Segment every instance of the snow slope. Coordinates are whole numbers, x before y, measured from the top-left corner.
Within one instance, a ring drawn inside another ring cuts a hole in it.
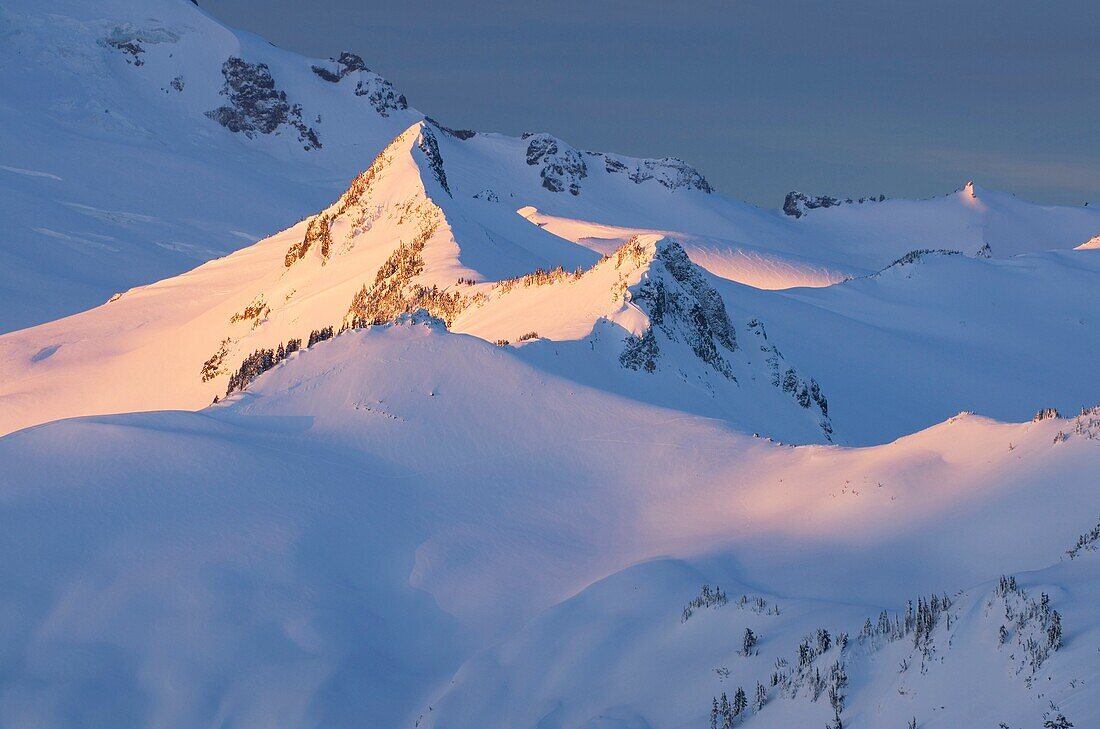
[[[369,71],[352,71],[336,82],[325,81],[311,67],[343,70],[342,65],[285,52],[256,37],[228,29],[187,0],[110,0],[106,2],[4,0],[0,9],[0,216],[7,224],[0,255],[0,332],[28,326],[100,304],[115,292],[181,272],[279,231],[329,201],[396,134],[421,117],[384,79]],[[245,71],[237,76],[243,97],[252,89],[251,113],[241,112],[234,133],[207,114],[232,103],[224,70],[229,59],[241,59]],[[293,124],[300,116],[302,126],[313,130],[320,145],[307,150]],[[265,72],[273,87],[263,93]]]
[[[0,214],[8,225],[0,256],[0,432],[0,726],[503,727],[638,729],[673,727],[1083,727],[1100,725],[1099,676],[1100,516],[1100,414],[1091,365],[1100,354],[1095,308],[1100,212],[1035,205],[971,185],[933,200],[841,201],[792,193],[780,211],[724,199],[689,163],[579,150],[546,132],[511,136],[452,129],[425,117],[355,55],[308,60],[221,25],[186,0],[0,1]]]
[[[1020,578],[1031,598],[1046,590],[1065,623],[1065,648],[1050,652],[1029,689],[1014,669],[1023,649],[997,646],[998,607],[983,608],[997,574],[1045,569],[1093,525],[1100,503],[1091,480],[1100,456],[1092,424],[1054,419],[1011,425],[966,415],[896,442],[872,448],[785,447],[738,433],[720,422],[650,405],[561,377],[524,360],[523,353],[411,320],[346,334],[293,355],[228,401],[197,413],[165,412],[66,420],[1,438],[3,520],[4,582],[0,714],[5,725],[149,725],[414,726],[705,726],[712,696],[769,677],[775,655],[794,656],[801,636],[822,626],[851,635],[846,725],[883,726],[917,715],[921,726],[957,726],[993,705],[1012,726],[1033,724],[1053,700],[1081,727],[1100,717],[1087,689],[1095,673],[1095,555]],[[912,639],[856,641],[864,619],[933,591],[953,596],[954,627],[935,633],[933,667],[896,676],[898,662],[913,652]],[[829,719],[828,700],[810,701],[804,679],[790,678],[794,700],[777,695],[750,723],[763,727]],[[681,622],[681,612],[704,580],[721,584],[735,600]],[[733,652],[748,625],[761,633],[760,655],[744,659]],[[951,687],[976,666],[999,677],[959,692]],[[740,592],[763,597],[779,616],[738,608]],[[841,655],[835,650],[816,659],[823,670]]]

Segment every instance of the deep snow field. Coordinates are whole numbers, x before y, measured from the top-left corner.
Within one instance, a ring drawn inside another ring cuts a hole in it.
[[[541,729],[788,728],[1100,727],[1100,396],[1093,373],[1100,356],[1100,211],[1034,204],[969,183],[933,199],[844,201],[794,194],[776,211],[725,198],[688,162],[580,150],[547,133],[508,135],[452,129],[422,114],[356,55],[309,60],[223,26],[187,0],[0,2],[0,401],[0,727],[529,727]]]

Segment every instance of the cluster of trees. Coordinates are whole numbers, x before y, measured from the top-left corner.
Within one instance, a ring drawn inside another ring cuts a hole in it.
[[[845,633],[838,633],[835,638],[826,628],[819,628],[816,632],[803,638],[798,647],[795,666],[791,667],[785,658],[777,658],[771,678],[771,685],[779,687],[781,695],[794,699],[803,688],[808,687],[811,700],[816,701],[831,688],[835,689],[838,704],[842,704],[843,698],[842,690],[847,683],[840,660],[835,661],[832,667],[824,674],[816,664],[817,658],[827,653],[835,647],[841,656],[846,651],[849,636]]]
[[[736,721],[743,721],[748,705],[747,697],[742,687],[738,687],[731,702],[724,691],[720,697],[712,698],[712,704],[710,722],[710,729],[731,729]]]
[[[1060,417],[1059,411],[1055,408],[1045,408],[1036,412],[1032,419],[1032,422],[1039,422],[1048,419],[1055,419]]]
[[[262,295],[255,299],[248,305],[247,305],[243,311],[234,313],[230,319],[230,323],[235,323],[239,321],[258,320],[261,316],[265,316],[270,310],[265,303]]]
[[[1024,657],[1019,670],[1029,669],[1030,674],[1026,680],[1029,686],[1033,675],[1042,665],[1052,652],[1059,650],[1063,644],[1063,631],[1061,615],[1057,610],[1052,609],[1049,596],[1043,591],[1038,600],[1030,598],[1026,592],[1018,586],[1014,576],[1001,576],[995,593],[1004,603],[1006,624],[1002,624],[997,631],[1000,643],[1005,644],[1012,633],[1009,626],[1014,630],[1016,642],[1024,651]]]
[[[308,339],[307,348],[314,346],[316,343],[330,339],[334,336],[334,329],[331,325],[318,330],[311,331]]]
[[[286,254],[284,264],[288,268],[305,256],[314,243],[319,243],[321,259],[327,259],[329,255],[332,241],[331,230],[335,217],[322,214],[312,217],[308,223],[303,240],[292,245]]]
[[[242,390],[258,376],[282,361],[290,354],[297,351],[301,348],[301,339],[292,339],[285,344],[281,344],[275,349],[264,349],[256,350],[244,360],[236,372],[231,375],[226,392],[227,396],[235,391]]]
[[[908,601],[906,612],[902,618],[896,615],[892,618],[885,610],[880,613],[876,623],[867,618],[858,638],[861,643],[869,642],[878,637],[884,638],[891,642],[913,635],[914,646],[927,652],[931,651],[932,635],[941,618],[945,617],[950,626],[950,615],[947,610],[953,605],[951,599],[945,594],[938,596],[933,594],[928,598],[918,597],[916,610],[912,600]]]
[[[1083,408],[1075,421],[1074,429],[1074,433],[1079,436],[1094,440],[1100,440],[1100,406],[1093,406],[1095,407]]]
[[[1075,544],[1067,553],[1071,560],[1076,558],[1082,551],[1096,551],[1100,542],[1100,523],[1099,523],[1088,532],[1079,536]]]
[[[458,291],[448,292],[435,285],[430,287],[414,284],[413,279],[423,271],[424,263],[421,255],[428,240],[438,228],[439,222],[434,205],[415,205],[407,212],[416,218],[418,225],[417,233],[410,241],[401,243],[377,271],[374,283],[370,286],[363,286],[353,299],[346,320],[349,327],[357,328],[390,322],[400,315],[423,309],[433,316],[441,319],[449,326],[468,306],[484,300],[485,296],[481,291],[469,297]]]
[[[912,600],[909,603],[906,615],[906,620],[913,634],[914,647],[920,649],[927,655],[931,651],[932,634],[941,616],[946,614],[948,629],[950,625],[950,615],[947,611],[951,604],[949,598],[945,595],[941,598],[933,594],[929,600],[918,597],[916,612],[914,614]]]
[[[277,365],[293,353],[303,348],[301,339],[294,338],[285,343],[280,343],[277,348],[270,348],[258,349],[244,359],[238,369],[230,377],[226,392],[227,396],[236,391],[245,389],[256,377]],[[319,342],[327,340],[334,336],[334,329],[331,325],[311,332],[308,339],[307,347],[311,347]],[[223,348],[228,347],[228,340],[224,340]],[[221,354],[223,359],[225,354]]]
[[[728,598],[725,592],[719,587],[712,588],[709,584],[703,583],[699,596],[689,602],[684,608],[682,614],[681,622],[686,622],[693,614],[696,609],[707,608],[716,608],[728,603]]]
[[[521,285],[525,288],[548,285],[567,280],[577,280],[584,276],[584,269],[578,268],[572,271],[566,271],[562,266],[547,270],[540,267],[532,272],[519,276],[502,279],[495,284],[493,288],[503,294],[510,292],[517,285]]]
[[[205,361],[201,369],[202,382],[206,382],[218,376],[221,372],[221,367],[228,353],[228,349],[230,342],[230,338],[225,338],[221,343],[218,351],[213,354],[209,359]]]

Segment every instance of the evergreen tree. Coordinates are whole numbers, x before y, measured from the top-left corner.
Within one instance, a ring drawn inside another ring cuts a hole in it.
[[[758,641],[757,637],[750,628],[746,628],[743,637],[742,655],[747,656],[753,655],[755,647]]]
[[[719,729],[719,712],[718,701],[716,697],[712,697],[712,705],[709,725],[710,729]]]
[[[738,687],[732,705],[732,712],[734,717],[742,717],[748,705],[748,703],[746,695],[742,687]]]
[[[758,712],[766,705],[768,699],[766,686],[758,682],[756,685],[755,695],[753,705],[754,714]]]
[[[1062,629],[1060,613],[1056,610],[1051,612],[1050,623],[1047,631],[1048,643],[1051,649],[1058,650],[1062,647]]]
[[[731,729],[733,722],[733,716],[730,703],[725,692],[724,691],[721,695],[719,707],[719,713],[723,720],[721,727],[721,729]]]

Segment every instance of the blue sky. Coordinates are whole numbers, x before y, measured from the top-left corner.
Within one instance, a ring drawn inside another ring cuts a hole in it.
[[[284,47],[322,58],[353,50],[403,91],[415,107],[451,126],[507,132],[549,131],[579,147],[645,156],[680,156],[695,165],[725,194],[776,207],[788,189],[845,196],[924,197],[953,190],[968,179],[1038,201],[1100,204],[1100,41],[1100,2],[1079,0],[975,2],[868,0],[677,1],[441,2],[373,3],[360,0],[198,0],[203,7],[228,24],[255,32]]]

